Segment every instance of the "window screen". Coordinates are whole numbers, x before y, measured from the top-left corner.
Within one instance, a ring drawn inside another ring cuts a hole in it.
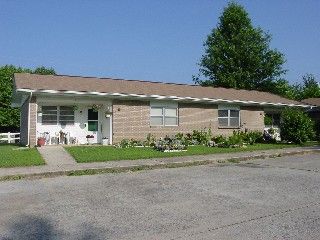
[[[226,109],[221,109],[223,110],[218,110],[218,122],[220,127],[239,127],[240,123],[240,110]]]
[[[177,126],[178,124],[178,108],[170,107],[151,107],[150,112],[150,125],[153,126]]]
[[[53,124],[57,124],[58,110],[57,106],[42,106],[42,124],[49,124],[49,125]]]

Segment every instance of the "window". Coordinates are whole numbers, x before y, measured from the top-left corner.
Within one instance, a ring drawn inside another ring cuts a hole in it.
[[[58,111],[57,106],[42,106],[42,124],[55,125],[57,124],[58,115]]]
[[[177,126],[178,124],[178,108],[176,107],[165,107],[155,106],[151,106],[150,115],[150,125],[153,126]]]
[[[74,124],[74,112],[73,107],[69,106],[42,106],[42,124],[49,125],[57,125],[58,123],[62,125],[73,124]]]
[[[74,124],[74,112],[73,107],[69,106],[61,106],[59,107],[60,111],[59,118],[59,123],[62,125]]]
[[[93,109],[88,109],[88,131],[98,131],[98,111],[94,111]]]
[[[240,126],[240,111],[239,109],[231,108],[232,109],[224,108],[219,108],[218,113],[218,119],[219,127],[232,127],[236,128]]]

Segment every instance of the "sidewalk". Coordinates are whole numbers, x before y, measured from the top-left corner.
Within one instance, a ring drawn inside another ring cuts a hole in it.
[[[175,164],[177,165],[185,163],[205,164],[218,163],[232,159],[241,161],[260,158],[274,157],[279,156],[310,153],[315,152],[320,152],[320,146],[313,147],[303,147],[279,149],[264,150],[260,151],[231,153],[223,154],[199,155],[164,158],[159,158],[135,160],[107,161],[109,162],[80,163],[61,165],[48,164],[48,165],[28,167],[6,168],[0,168],[0,180],[10,176],[17,176],[17,175],[25,177],[32,176],[52,176],[67,175],[68,172],[79,170],[87,170],[92,169],[96,170],[109,169],[122,169],[120,168],[128,169],[138,167],[146,167],[170,164],[171,166]]]

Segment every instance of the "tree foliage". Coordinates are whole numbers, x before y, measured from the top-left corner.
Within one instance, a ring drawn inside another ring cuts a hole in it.
[[[22,73],[22,72],[42,74],[55,74],[55,71],[51,68],[39,67],[34,70],[18,67],[11,65],[6,65],[1,67],[0,68],[0,129],[18,129],[20,120],[20,108],[11,108],[11,103],[13,87],[13,77],[14,73]]]
[[[319,84],[316,79],[314,75],[310,74],[307,74],[302,77],[303,81],[303,83],[301,84],[297,84],[293,86],[295,92],[295,96],[294,96],[296,100],[300,100],[310,98],[319,98],[320,96],[320,88]]]
[[[43,66],[39,67],[37,67],[33,72],[33,73],[43,75],[54,75],[56,74],[54,69],[52,68],[47,68]]]
[[[205,53],[202,57],[200,62],[199,77],[194,77],[194,81],[204,86],[214,86],[230,88],[247,89],[251,90],[253,89],[267,91],[282,91],[277,85],[280,80],[281,75],[287,71],[282,68],[285,61],[283,54],[276,50],[270,49],[269,45],[271,40],[271,35],[266,33],[260,28],[255,28],[252,23],[246,10],[239,4],[231,2],[224,10],[219,19],[218,27],[214,28],[204,44],[205,49]],[[200,80],[201,74],[207,80]],[[283,79],[280,85],[286,83]]]
[[[318,82],[314,75],[310,74],[307,74],[302,77],[302,83],[298,83],[291,85],[285,80],[281,80],[277,82],[274,87],[274,93],[278,94],[287,98],[296,100],[300,101],[304,99],[311,98],[319,98],[320,96],[320,87]]]
[[[281,136],[282,140],[290,141],[299,144],[303,143],[309,140],[313,140],[315,136],[315,129],[314,123],[306,113],[300,110],[291,108],[289,110],[289,108],[282,112],[281,119],[280,127],[281,131]]]

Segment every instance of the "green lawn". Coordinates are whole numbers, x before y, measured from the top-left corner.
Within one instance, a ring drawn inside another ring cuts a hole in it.
[[[258,144],[251,146],[251,145],[246,148],[221,148],[201,146],[192,146],[188,147],[188,151],[184,152],[178,152],[166,153],[155,150],[151,148],[116,148],[109,146],[82,146],[64,147],[75,159],[78,163],[85,162],[96,162],[118,160],[128,160],[143,159],[152,158],[171,157],[176,156],[199,155],[208,154],[225,153],[247,151],[274,149],[293,147],[296,147],[300,145],[289,144]]]
[[[28,166],[41,165],[45,164],[44,160],[42,158],[36,148],[30,148],[19,149],[19,146],[13,145],[0,145],[0,167],[9,167]]]

